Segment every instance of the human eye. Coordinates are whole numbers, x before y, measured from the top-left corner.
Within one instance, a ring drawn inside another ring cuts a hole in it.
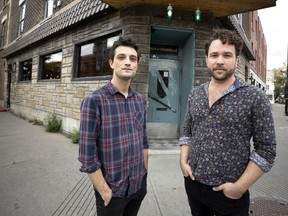
[[[135,56],[130,56],[130,60],[133,62],[136,62],[137,61],[137,57]]]
[[[208,56],[210,56],[210,58],[217,58],[218,55],[216,53],[212,53]]]
[[[224,56],[226,58],[232,58],[233,56],[233,54],[231,53],[225,53]]]
[[[121,54],[116,57],[120,60],[121,60],[125,59],[125,55],[123,55]]]

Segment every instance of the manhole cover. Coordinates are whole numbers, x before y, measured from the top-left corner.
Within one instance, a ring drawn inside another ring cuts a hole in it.
[[[267,198],[255,198],[250,200],[250,208],[249,212],[251,216],[288,216],[288,203],[284,201],[275,199]]]

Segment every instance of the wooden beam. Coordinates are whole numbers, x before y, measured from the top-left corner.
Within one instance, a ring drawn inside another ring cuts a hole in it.
[[[112,7],[116,9],[122,9],[129,6],[137,4],[154,5],[158,6],[167,7],[170,2],[174,9],[179,8],[183,8],[196,10],[198,6],[200,10],[204,12],[208,12],[212,13],[216,17],[220,17],[227,16],[240,13],[244,13],[250,11],[276,6],[276,0],[127,0],[123,1],[115,0],[102,0],[108,4]]]

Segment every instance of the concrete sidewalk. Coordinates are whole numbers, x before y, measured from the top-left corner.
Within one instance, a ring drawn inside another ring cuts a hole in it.
[[[79,171],[80,164],[77,159],[78,153],[78,145],[72,144],[70,140],[63,135],[47,133],[44,127],[33,125],[27,121],[19,118],[8,112],[0,112],[0,170],[1,174],[0,183],[0,216],[30,216],[91,215],[95,215],[95,202],[92,188],[87,176]],[[148,187],[148,192],[139,212],[139,216],[191,216],[184,188],[182,175],[179,166],[179,148],[175,140],[150,140]],[[253,215],[257,215],[256,213],[259,208],[275,206],[282,210],[280,215],[288,215],[288,173],[287,163],[288,147],[287,143],[288,137],[288,119],[282,112],[282,105],[275,104],[274,108],[278,145],[278,153],[276,163],[272,170],[257,182],[250,190],[252,202],[260,204],[253,211]]]

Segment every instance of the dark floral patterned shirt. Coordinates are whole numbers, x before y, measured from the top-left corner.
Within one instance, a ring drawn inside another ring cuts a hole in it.
[[[208,82],[192,90],[189,96],[187,110],[184,122],[183,133],[179,140],[179,145],[190,145],[190,151],[189,162],[196,180],[204,184],[213,186],[222,184],[226,182],[235,182],[241,176],[250,160],[254,161],[264,172],[269,171],[273,166],[276,154],[276,144],[274,124],[270,103],[268,98],[262,90],[254,86],[248,84],[237,77],[234,83],[210,108],[208,100]],[[254,145],[251,145],[251,137]]]

